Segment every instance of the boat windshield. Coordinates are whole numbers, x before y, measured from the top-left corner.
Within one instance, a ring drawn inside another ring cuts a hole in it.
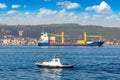
[[[58,60],[55,60],[55,62],[58,62]]]

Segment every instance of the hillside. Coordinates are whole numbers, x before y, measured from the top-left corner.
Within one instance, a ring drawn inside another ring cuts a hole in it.
[[[64,31],[66,35],[70,35],[75,37],[82,36],[84,31],[88,32],[87,33],[87,34],[94,35],[102,35],[105,39],[110,40],[120,40],[120,28],[114,27],[110,28],[112,27],[105,27],[94,25],[86,25],[70,24],[51,24],[49,25],[13,25],[15,26],[7,25],[0,25],[0,37],[3,37],[5,35],[11,35],[18,36],[18,31],[22,30],[24,31],[23,36],[23,37],[27,37],[38,38],[40,37],[40,33],[43,31],[45,31],[51,33],[55,33],[59,34],[63,31]]]

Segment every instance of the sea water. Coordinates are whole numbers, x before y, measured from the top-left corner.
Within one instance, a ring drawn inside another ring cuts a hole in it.
[[[120,80],[120,47],[101,47],[83,48],[41,48],[37,46],[0,46],[0,80]],[[38,68],[35,64],[35,62],[39,61],[41,62],[47,59],[47,60],[51,60],[55,55],[61,59],[61,63],[64,64],[73,64],[75,68],[71,69],[56,69]]]

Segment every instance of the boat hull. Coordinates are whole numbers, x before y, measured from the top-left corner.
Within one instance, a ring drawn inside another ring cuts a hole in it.
[[[94,42],[86,44],[55,44],[43,43],[39,42],[38,45],[39,46],[87,46],[92,47],[96,46],[100,47],[105,43],[102,41],[98,42]]]
[[[73,68],[75,66],[71,65],[67,65],[59,66],[54,66],[42,65],[36,65],[40,68]]]

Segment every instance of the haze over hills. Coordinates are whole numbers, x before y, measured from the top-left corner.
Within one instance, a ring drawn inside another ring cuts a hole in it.
[[[119,42],[120,38],[120,28],[116,27],[104,27],[96,25],[82,25],[71,23],[67,23],[69,24],[57,24],[41,25],[13,25],[15,26],[9,25],[0,25],[0,37],[4,37],[2,36],[7,35],[19,36],[18,33],[18,31],[22,30],[24,31],[23,33],[23,37],[27,37],[38,38],[40,37],[40,33],[43,31],[51,33],[59,34],[63,31],[64,31],[66,35],[73,35],[75,37],[79,37],[76,35],[83,35],[84,30],[85,32],[86,30],[87,34],[94,35],[100,35],[104,37],[105,39],[110,40],[118,40]]]

